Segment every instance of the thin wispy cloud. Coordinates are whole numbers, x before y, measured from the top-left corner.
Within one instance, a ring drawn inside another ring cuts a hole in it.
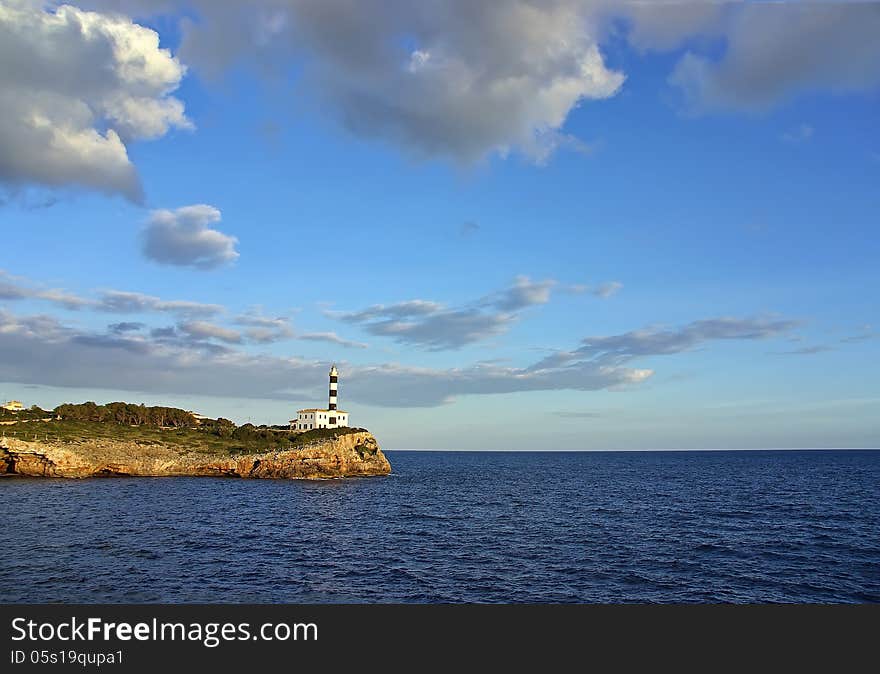
[[[156,312],[173,314],[184,317],[206,317],[213,316],[223,313],[226,309],[221,305],[182,300],[164,300],[158,297],[135,292],[109,290],[101,293],[97,300],[89,301],[86,307],[101,312],[127,314]]]
[[[265,344],[277,342],[293,338],[295,334],[289,318],[281,316],[275,317],[265,316],[259,311],[254,311],[237,316],[233,321],[237,325],[245,326],[245,335],[251,341]]]
[[[832,347],[825,345],[814,345],[791,350],[770,352],[776,355],[814,355],[834,350]]]
[[[606,299],[615,295],[623,288],[623,284],[618,281],[607,281],[594,286],[586,284],[571,284],[560,288],[565,292],[577,295],[585,294],[589,294],[602,299]]]
[[[205,321],[188,321],[177,324],[177,329],[182,333],[196,339],[215,339],[219,341],[231,344],[240,344],[243,340],[241,333],[231,329]]]
[[[96,298],[88,298],[62,290],[43,288],[19,276],[14,276],[0,269],[0,300],[41,300],[57,307],[69,310],[88,310],[105,313],[134,314],[155,312],[172,314],[182,317],[208,317],[223,313],[225,309],[221,305],[182,300],[164,300],[158,297],[141,293],[116,290],[106,290],[99,292]]]
[[[805,143],[811,140],[815,133],[814,127],[808,124],[800,124],[782,134],[781,138],[784,141],[791,144],[800,144]]]
[[[18,316],[0,309],[0,381],[78,387],[99,387],[137,391],[286,399],[300,382],[307,387],[324,376],[326,363],[250,353],[238,347],[235,335],[223,333],[208,325],[190,324],[144,334],[100,334],[66,325],[49,316]],[[633,387],[651,378],[654,370],[630,366],[628,362],[650,355],[667,355],[684,352],[702,344],[720,340],[760,340],[784,335],[799,323],[783,319],[720,319],[699,320],[678,329],[665,331],[647,329],[612,336],[587,338],[575,351],[561,352],[525,368],[497,362],[485,362],[449,369],[416,367],[390,363],[370,365],[346,364],[346,396],[353,401],[380,406],[427,407],[445,404],[459,397],[533,391],[591,391]]]
[[[782,318],[742,318],[722,317],[695,321],[677,328],[648,328],[610,336],[594,336],[584,338],[579,347],[571,351],[556,351],[531,367],[536,370],[553,369],[587,361],[611,364],[625,363],[641,357],[676,354],[690,351],[708,342],[734,340],[742,341],[761,340],[784,336],[801,325],[800,321]]]
[[[518,319],[519,313],[530,307],[548,303],[555,280],[535,281],[520,275],[511,286],[462,306],[450,307],[437,302],[418,299],[387,305],[375,305],[355,312],[325,311],[326,315],[346,323],[356,325],[371,335],[391,338],[398,342],[434,351],[456,349],[502,334]]]
[[[840,343],[857,343],[880,338],[880,332],[875,331],[871,325],[864,325],[860,332],[840,339]]]
[[[623,284],[617,281],[612,281],[610,282],[606,282],[599,285],[591,290],[592,294],[603,299],[611,297],[615,295],[623,288]]]
[[[552,412],[553,415],[558,417],[572,419],[592,419],[604,417],[604,414],[596,411],[566,411],[556,411]]]
[[[218,335],[208,326],[181,326],[134,335],[100,334],[67,326],[48,316],[16,316],[0,309],[0,381],[76,387],[93,387],[172,394],[179,393],[239,397],[289,399],[297,387],[311,389],[316,381],[324,381],[327,363],[250,353],[234,344],[215,344]],[[362,403],[381,406],[428,407],[446,404],[459,396],[499,394],[526,391],[569,390],[592,391],[638,384],[651,376],[651,370],[589,363],[567,369],[564,378],[557,372],[536,372],[497,363],[482,363],[455,369],[423,368],[388,363],[371,365],[345,364],[345,398]]]
[[[108,325],[108,332],[119,335],[128,333],[141,331],[147,327],[144,323],[136,322],[121,322]]]
[[[297,339],[309,341],[325,342],[341,346],[345,348],[352,348],[365,349],[370,346],[366,343],[345,339],[341,337],[334,332],[313,332],[297,335]]]
[[[474,235],[478,232],[480,228],[479,224],[473,221],[465,221],[459,228],[459,234],[463,237],[469,237]]]
[[[531,306],[545,304],[550,301],[551,291],[557,282],[551,279],[540,281],[532,281],[528,276],[518,276],[513,285],[501,291],[484,298],[482,302],[484,306],[494,307],[502,311],[515,312]]]

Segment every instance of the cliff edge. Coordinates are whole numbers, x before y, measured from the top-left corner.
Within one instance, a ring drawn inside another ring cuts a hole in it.
[[[371,433],[363,431],[317,440],[296,448],[258,453],[222,454],[181,449],[170,444],[145,443],[96,438],[75,442],[29,441],[6,437],[0,440],[0,475],[37,477],[76,478],[126,476],[222,476],[250,478],[317,479],[390,474],[391,466]]]

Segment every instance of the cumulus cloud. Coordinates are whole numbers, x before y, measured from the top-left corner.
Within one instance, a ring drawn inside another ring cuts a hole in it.
[[[682,43],[696,35],[718,36],[722,32],[725,18],[731,11],[735,11],[735,3],[709,2],[693,0],[678,2],[651,1],[645,2],[606,2],[603,11],[605,22],[623,18],[626,24],[626,39],[632,46],[641,51],[667,51],[680,47]]]
[[[400,343],[410,344],[434,351],[460,348],[505,332],[511,324],[517,320],[517,313],[528,307],[546,303],[556,282],[551,280],[533,282],[527,277],[520,275],[510,287],[487,296],[468,305],[451,308],[437,302],[422,300],[412,300],[389,305],[374,305],[363,310],[354,312],[325,312],[329,316],[348,323],[359,325],[369,334],[391,338]]]
[[[237,238],[223,233],[209,226],[221,221],[221,212],[213,206],[200,204],[179,208],[173,211],[164,209],[153,211],[143,231],[143,252],[146,257],[161,264],[191,267],[206,270],[234,262],[240,255],[235,249]]]
[[[51,187],[75,186],[123,195],[136,203],[144,198],[139,178],[129,158],[126,145],[130,140],[159,138],[173,128],[191,128],[182,103],[172,96],[186,69],[167,50],[160,48],[158,34],[121,15],[87,12],[69,5],[44,10],[42,2],[0,3],[0,141],[0,182],[13,186],[40,185]]]
[[[714,59],[691,50],[681,58],[670,77],[670,82],[680,89],[689,108],[696,112],[715,109],[762,110],[798,94],[820,90],[847,93],[876,89],[880,83],[880,9],[875,3],[742,3],[728,11],[723,29],[724,45],[722,56]]]
[[[612,97],[621,89],[626,75],[609,67],[600,48],[621,36],[638,51],[688,49],[669,78],[695,112],[719,108],[762,109],[798,93],[815,90],[862,91],[876,87],[880,78],[880,46],[876,3],[616,2],[612,0],[536,0],[416,2],[405,0],[257,0],[247,3],[212,0],[81,0],[81,5],[102,10],[114,9],[139,16],[173,14],[181,21],[181,58],[205,74],[219,75],[240,64],[282,77],[295,69],[297,90],[358,137],[388,141],[419,157],[450,157],[465,164],[489,156],[519,152],[539,163],[561,146],[583,151],[589,147],[564,131],[567,118],[580,104]],[[107,119],[123,118],[144,131],[156,126],[136,118],[139,113],[174,124],[167,92],[177,85],[173,76],[161,97],[153,96],[149,104],[111,106]],[[124,146],[112,127],[100,141],[127,166]]]
[[[450,0],[441,3],[400,0],[261,0],[246,4],[211,0],[192,0],[185,5],[196,9],[194,19],[185,21],[180,53],[185,61],[207,73],[220,73],[239,62],[280,73],[289,62],[297,63],[297,86],[347,129],[359,137],[389,141],[420,157],[448,157],[467,164],[493,154],[504,155],[515,151],[541,163],[560,145],[579,149],[584,145],[561,130],[570,112],[584,101],[606,99],[618,93],[625,76],[606,65],[591,18],[591,4],[577,0],[481,2]],[[86,0],[89,5],[152,13],[184,7],[183,2],[153,4],[128,0]]]

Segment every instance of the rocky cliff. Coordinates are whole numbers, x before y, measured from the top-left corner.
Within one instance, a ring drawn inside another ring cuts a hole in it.
[[[92,439],[69,443],[31,442],[9,438],[0,439],[0,475],[73,478],[121,476],[222,476],[252,478],[288,478],[315,479],[389,474],[392,469],[374,437],[369,432],[356,432],[314,442],[296,449],[255,454],[211,454],[181,450],[173,446],[99,439]]]

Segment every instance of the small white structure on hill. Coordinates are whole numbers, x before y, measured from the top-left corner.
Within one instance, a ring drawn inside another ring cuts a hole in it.
[[[335,428],[348,426],[348,413],[337,409],[338,372],[334,363],[329,373],[329,400],[327,409],[313,408],[298,410],[296,419],[289,420],[291,430],[305,431],[320,428]]]
[[[23,404],[17,400],[11,400],[4,403],[0,406],[4,409],[11,412],[18,412],[23,410],[24,408]]]

